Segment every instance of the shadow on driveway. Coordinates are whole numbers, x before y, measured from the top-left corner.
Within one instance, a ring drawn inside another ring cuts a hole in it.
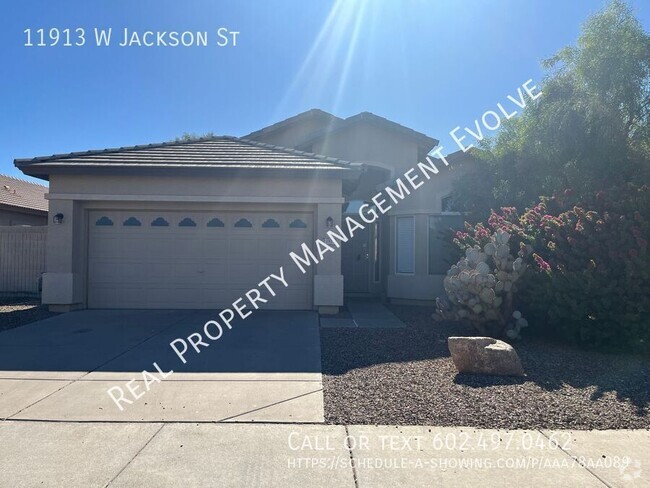
[[[221,338],[196,352],[189,346],[184,365],[168,343],[197,332],[202,333],[205,322],[217,318],[217,312],[178,310],[134,311],[119,310],[91,310],[64,314],[0,333],[0,418],[19,420],[126,422],[323,422],[323,403],[318,316],[311,312],[258,311],[244,320],[232,321],[232,329],[225,329]],[[158,369],[166,373],[173,369],[174,374],[162,379]],[[143,374],[143,370],[154,374],[155,380]]]
[[[189,344],[185,356],[187,364],[183,363],[169,345],[175,338],[185,338],[195,332],[203,333],[203,323],[217,317],[217,311],[157,310],[153,311],[113,310],[87,310],[60,315],[0,333],[0,371],[107,371],[126,372],[151,371],[153,361],[165,370],[171,369],[182,372],[320,372],[320,345],[317,314],[310,312],[290,311],[258,311],[246,319],[234,321],[230,330],[224,328],[223,336],[217,342],[204,339],[209,346],[200,348],[198,355]]]

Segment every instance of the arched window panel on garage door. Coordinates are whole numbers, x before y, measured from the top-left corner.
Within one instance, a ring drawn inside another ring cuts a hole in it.
[[[266,219],[262,224],[262,228],[280,228],[280,223],[279,225],[278,221],[273,218],[268,218],[270,219]]]
[[[128,218],[123,222],[123,226],[140,226],[142,225],[140,220],[133,216]]]
[[[237,228],[252,228],[253,226],[250,220],[249,220],[245,218],[240,218],[235,222],[234,227]]]
[[[205,225],[208,227],[217,228],[223,227],[225,226],[224,222],[220,219],[216,217],[208,221],[209,222]]]
[[[154,227],[167,227],[169,226],[169,222],[162,217],[157,217],[151,222],[151,226]]]
[[[290,224],[289,223],[289,228],[300,229],[308,228],[307,227],[307,225],[302,219],[299,218],[292,220]]]
[[[95,225],[98,226],[113,226],[114,224],[112,220],[108,217],[106,216],[102,216],[102,217],[96,220]]]
[[[181,227],[195,227],[197,226],[196,222],[192,219],[188,217],[184,217],[179,223],[178,226]]]

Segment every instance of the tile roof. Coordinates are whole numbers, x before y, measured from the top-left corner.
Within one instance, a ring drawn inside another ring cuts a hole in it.
[[[254,139],[264,134],[268,134],[288,125],[302,121],[307,118],[311,117],[316,118],[320,118],[329,121],[333,126],[338,123],[344,120],[332,114],[322,110],[314,108],[270,125],[244,136],[246,138]]]
[[[173,142],[78,152],[26,159],[15,159],[15,165],[27,174],[42,177],[61,170],[84,170],[101,169],[118,171],[132,169],[140,170],[147,169],[190,170],[198,169],[269,170],[311,170],[331,172],[352,171],[349,163],[339,159],[230,136],[220,136],[187,141]]]
[[[329,120],[329,125],[325,128],[316,131],[305,138],[297,147],[307,147],[326,136],[333,133],[355,124],[362,122],[378,125],[388,130],[396,131],[414,139],[417,143],[430,149],[436,146],[439,141],[431,137],[385,118],[366,111],[343,119],[319,109],[311,109],[253,132],[244,137],[253,139],[263,135],[271,133],[278,129],[294,123],[299,123],[304,119],[310,117],[317,117]]]
[[[48,203],[44,196],[48,191],[48,187],[30,182],[14,177],[5,175],[0,175],[0,204],[5,205],[47,212],[48,208]]]
[[[304,141],[300,143],[297,147],[307,147],[311,145],[315,142],[332,133],[337,132],[357,123],[367,123],[376,125],[384,128],[388,130],[395,131],[413,139],[420,145],[425,146],[429,150],[438,145],[439,141],[436,139],[380,116],[374,114],[370,112],[361,112],[361,113],[351,116],[336,124],[332,127],[313,134]]]

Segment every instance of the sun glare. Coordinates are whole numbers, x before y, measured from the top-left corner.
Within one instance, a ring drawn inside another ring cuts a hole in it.
[[[359,41],[362,30],[367,29],[373,33],[372,21],[375,17],[369,15],[369,4],[375,9],[379,4],[370,0],[336,0],[326,18],[298,71],[276,110],[276,115],[280,117],[290,102],[295,103],[296,99],[304,99],[303,94],[309,93],[311,99],[320,100],[335,113],[345,92],[351,68],[355,62],[359,62]]]

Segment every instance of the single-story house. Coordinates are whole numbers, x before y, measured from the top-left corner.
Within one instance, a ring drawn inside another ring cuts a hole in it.
[[[48,188],[42,185],[29,182],[21,179],[6,175],[0,175],[0,226],[42,226],[47,225],[48,217],[48,202],[45,198]]]
[[[60,311],[83,308],[224,308],[283,264],[290,264],[289,253],[326,236],[327,232],[394,179],[424,159],[438,140],[367,112],[343,119],[319,110],[311,110],[239,138],[230,136],[54,155],[14,161],[23,173],[49,181],[50,217],[47,248],[47,271],[43,278],[43,302]],[[377,296],[390,300],[431,301],[441,292],[442,278],[448,266],[437,231],[460,222],[460,216],[449,207],[452,179],[465,167],[463,156],[454,155],[450,169],[440,165],[440,174],[342,247],[302,275],[295,266],[286,266],[288,287],[267,303],[267,308],[317,310],[322,313],[336,313],[346,295]]]

